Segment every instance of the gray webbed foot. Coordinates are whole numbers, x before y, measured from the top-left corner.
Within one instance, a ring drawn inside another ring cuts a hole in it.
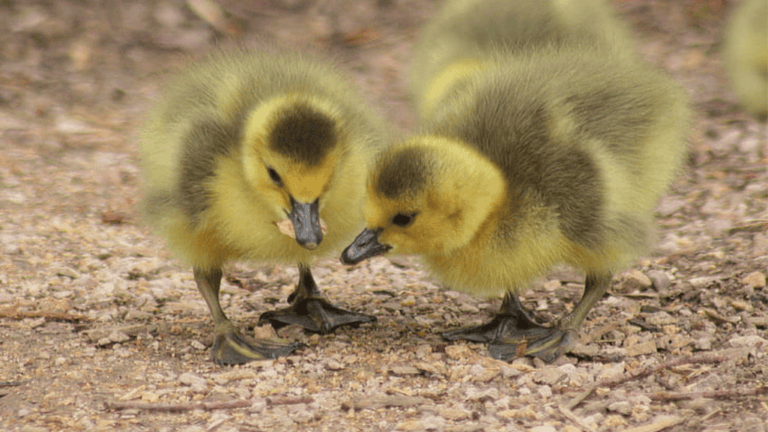
[[[292,343],[278,338],[266,339],[255,339],[244,336],[231,325],[223,325],[221,329],[217,328],[214,339],[213,345],[211,351],[214,362],[221,365],[228,365],[241,364],[256,360],[273,359],[278,357],[290,355],[296,350],[306,346],[301,343]]]
[[[319,290],[312,276],[309,268],[301,265],[300,270],[300,278],[298,286],[288,299],[291,305],[286,308],[265,312],[260,316],[259,323],[269,323],[277,330],[287,325],[296,324],[311,332],[326,334],[333,332],[336,328],[346,325],[356,326],[362,324],[376,322],[376,317],[356,313],[339,308],[327,301]]]
[[[606,292],[610,284],[611,275],[601,275],[587,274],[585,288],[582,298],[572,312],[564,316],[555,326],[543,326],[536,323],[525,310],[516,295],[510,291],[506,293],[499,313],[489,322],[479,326],[447,332],[442,335],[447,341],[464,340],[488,343],[490,355],[494,358],[507,361],[524,356],[538,357],[547,362],[552,362],[565,353],[578,335],[578,331],[591,308]]]

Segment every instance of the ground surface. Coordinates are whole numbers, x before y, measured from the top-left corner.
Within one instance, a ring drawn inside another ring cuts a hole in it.
[[[162,73],[184,64],[186,56],[202,53],[234,36],[245,41],[268,34],[282,44],[311,45],[336,57],[398,128],[408,130],[414,124],[404,88],[409,55],[418,27],[436,8],[427,0],[223,0],[217,3],[231,18],[222,24],[211,11],[195,14],[190,7],[206,1],[62,1],[0,1],[0,269],[0,429],[12,431],[83,430],[190,431],[372,430],[499,431],[765,431],[768,414],[768,288],[764,285],[768,260],[768,154],[765,125],[740,112],[724,79],[718,52],[722,21],[730,7],[717,1],[614,1],[637,35],[643,54],[686,86],[697,110],[688,167],[659,207],[659,245],[655,253],[615,280],[612,291],[591,313],[575,351],[550,366],[524,358],[509,364],[490,359],[483,344],[445,344],[436,331],[486,320],[500,303],[447,290],[429,278],[416,261],[376,259],[352,269],[343,268],[333,257],[316,265],[316,281],[338,305],[378,316],[379,323],[316,337],[288,327],[280,335],[309,345],[292,357],[235,367],[217,367],[209,359],[211,321],[190,274],[139,221],[135,210],[140,181],[136,160],[136,130],[144,112],[162,84]],[[298,277],[295,267],[239,264],[229,267],[223,305],[237,323],[248,328],[261,313],[285,302]],[[564,268],[540,280],[523,298],[541,321],[550,321],[571,307],[580,294],[582,277]]]

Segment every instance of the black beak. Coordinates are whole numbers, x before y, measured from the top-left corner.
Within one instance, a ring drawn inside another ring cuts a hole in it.
[[[378,240],[380,229],[365,229],[355,239],[343,252],[340,259],[343,264],[351,265],[356,264],[368,258],[383,254],[390,250],[391,246],[380,244]]]
[[[319,201],[317,200],[309,204],[303,204],[298,202],[291,198],[292,210],[288,215],[294,226],[296,241],[303,247],[311,250],[316,248],[321,242],[323,238],[319,215]]]

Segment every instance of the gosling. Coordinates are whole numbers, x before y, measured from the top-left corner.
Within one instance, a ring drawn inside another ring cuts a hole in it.
[[[376,318],[337,308],[326,300],[315,283],[310,269],[311,261],[347,243],[362,226],[361,204],[364,193],[364,180],[369,162],[385,141],[385,126],[335,67],[295,52],[270,52],[241,48],[216,52],[185,70],[168,88],[149,117],[141,139],[140,155],[147,186],[143,206],[148,219],[177,255],[192,266],[197,287],[208,305],[214,324],[213,360],[220,364],[236,364],[290,354],[302,345],[278,339],[253,339],[240,333],[224,312],[218,300],[223,264],[234,259],[299,264],[299,281],[286,309],[266,312],[259,318],[276,328],[295,323],[312,332],[329,333],[339,326],[374,322]]]
[[[614,20],[603,37],[558,37],[557,10],[570,2],[550,1],[541,13],[539,1],[451,2],[474,6],[465,15],[455,15],[450,24],[481,23],[497,38],[494,28],[554,28],[544,36],[552,43],[531,42],[524,33],[517,36],[521,42],[489,40],[485,51],[477,51],[470,69],[464,68],[466,56],[455,55],[451,63],[434,68],[433,81],[425,80],[425,120],[416,135],[388,149],[378,157],[368,178],[364,212],[366,227],[341,255],[342,263],[354,264],[373,256],[389,253],[421,255],[437,277],[453,288],[484,295],[505,294],[499,313],[486,325],[444,333],[446,339],[486,342],[493,357],[505,360],[524,355],[537,356],[550,363],[567,351],[593,305],[607,292],[614,274],[630,264],[648,248],[654,206],[680,167],[686,151],[685,138],[689,115],[687,97],[679,86],[637,58]],[[550,327],[535,323],[516,295],[557,263],[565,263],[586,272],[584,295],[574,309]],[[540,11],[532,15],[500,13],[511,2],[520,10]],[[458,70],[435,92],[429,89],[451,69]]]

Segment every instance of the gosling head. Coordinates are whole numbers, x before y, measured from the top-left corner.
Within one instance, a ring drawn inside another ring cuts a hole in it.
[[[345,138],[340,118],[331,105],[313,97],[298,95],[276,97],[254,109],[246,120],[243,141],[243,161],[246,180],[254,192],[259,194],[275,215],[275,224],[279,227],[283,216],[290,220],[297,243],[308,249],[316,249],[321,242],[324,234],[320,216],[323,195],[333,178],[335,168],[344,151],[342,143]]]
[[[364,211],[366,228],[343,252],[341,259],[344,264],[355,264],[367,258],[390,252],[402,254],[435,255],[449,254],[467,245],[475,236],[481,226],[498,207],[505,193],[505,183],[499,169],[475,150],[455,140],[433,136],[420,136],[396,147],[379,157],[369,177]]]

